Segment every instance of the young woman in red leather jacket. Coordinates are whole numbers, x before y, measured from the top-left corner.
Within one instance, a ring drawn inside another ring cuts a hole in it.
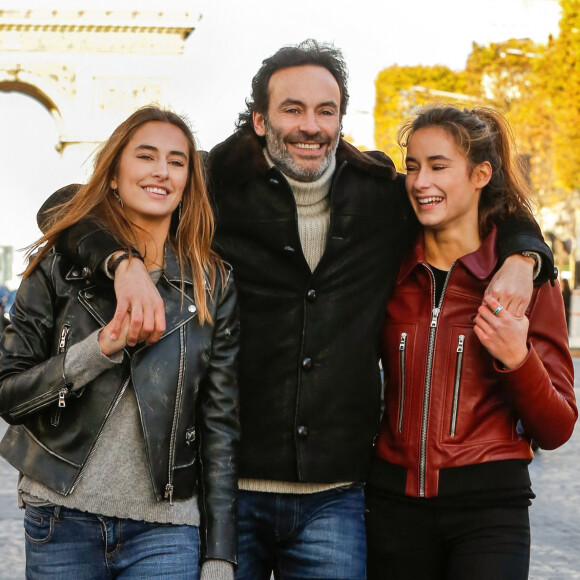
[[[530,215],[526,182],[513,161],[509,127],[501,116],[490,109],[459,110],[449,106],[425,110],[401,129],[398,141],[406,147],[407,191],[423,230],[401,268],[394,291],[388,301],[382,338],[384,367],[387,371],[385,391],[385,410],[376,444],[376,457],[367,490],[368,578],[396,580],[521,580],[528,577],[530,536],[528,510],[533,495],[527,467],[532,458],[531,438],[546,450],[559,447],[571,436],[577,416],[573,387],[573,367],[569,352],[563,303],[558,286],[547,284],[535,289],[526,315],[517,319],[484,290],[497,267],[495,220],[508,215]]]

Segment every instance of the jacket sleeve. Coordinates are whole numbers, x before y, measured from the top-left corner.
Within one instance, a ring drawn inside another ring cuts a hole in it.
[[[198,414],[200,457],[199,499],[202,522],[200,533],[202,544],[202,560],[211,559],[226,560],[236,564],[237,528],[237,459],[240,428],[238,410],[237,359],[239,344],[239,330],[237,298],[231,273],[223,291],[218,287],[215,299],[219,301],[214,320],[214,332],[207,376],[200,386]]]
[[[510,255],[526,251],[534,251],[541,255],[542,261],[542,267],[540,272],[534,281],[535,285],[540,285],[549,280],[554,280],[556,276],[552,251],[549,246],[545,243],[540,228],[534,219],[530,220],[515,218],[508,218],[497,223],[498,234],[498,252],[500,265]]]
[[[528,355],[521,365],[515,369],[502,371],[498,369],[510,394],[526,434],[537,442],[543,449],[554,449],[566,442],[571,436],[578,414],[574,391],[574,369],[568,346],[567,332],[562,298],[559,287],[546,284],[538,289],[529,313]]]
[[[56,342],[65,342],[65,331],[71,330],[69,325],[56,325],[58,302],[51,273],[56,267],[57,258],[51,257],[35,269],[32,275],[23,280],[17,293],[11,316],[11,321],[0,341],[0,414],[8,423],[16,424],[25,422],[29,416],[40,411],[60,399],[74,395],[79,398],[83,387],[101,373],[122,361],[109,358],[101,353],[95,330],[86,338],[65,351],[65,345],[55,347]],[[77,356],[70,356],[74,351]]]
[[[32,275],[23,280],[17,293],[11,316],[11,323],[3,335],[0,344],[0,414],[9,424],[22,423],[28,414],[35,412],[58,400],[60,390],[67,387],[64,377],[64,354],[51,355],[51,347],[55,330],[53,286],[44,267],[39,266]]]
[[[63,231],[57,244],[57,248],[71,261],[84,267],[90,268],[89,276],[101,266],[105,259],[115,252],[124,249],[111,234],[105,231],[98,225],[87,219],[79,222]],[[37,222],[40,229],[44,232],[47,222],[47,213],[54,207],[71,199],[81,186],[77,184],[71,184],[56,191],[44,202],[37,215]]]

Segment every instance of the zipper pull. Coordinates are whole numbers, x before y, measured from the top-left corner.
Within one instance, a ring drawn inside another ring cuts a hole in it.
[[[58,408],[62,408],[66,407],[65,397],[68,393],[68,389],[63,387],[59,390],[58,401]]]
[[[401,351],[405,350],[407,335],[407,333],[403,332],[401,335],[399,347],[400,352]]]
[[[173,499],[172,501],[173,495],[173,489],[174,489],[172,484],[168,483],[166,486],[165,491],[164,498],[169,500],[170,505],[173,505]]]
[[[59,343],[59,353],[61,353],[65,352],[66,348],[66,343],[68,334],[70,331],[70,325],[66,324],[62,327]]]
[[[437,325],[437,320],[440,312],[440,308],[436,307],[432,309],[432,317],[430,325],[431,328],[435,328]]]
[[[464,347],[465,335],[459,335],[458,343],[456,352],[458,353],[462,353],[464,349]]]

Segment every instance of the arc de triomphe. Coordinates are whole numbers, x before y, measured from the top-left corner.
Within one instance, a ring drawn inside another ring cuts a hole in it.
[[[184,51],[184,42],[201,17],[192,11],[88,10],[31,9],[0,10],[0,91],[15,91],[27,94],[43,104],[55,120],[59,137],[55,145],[65,167],[79,168],[103,139],[107,137],[115,126],[139,106],[153,102],[168,104],[172,102],[180,72],[179,57]]]

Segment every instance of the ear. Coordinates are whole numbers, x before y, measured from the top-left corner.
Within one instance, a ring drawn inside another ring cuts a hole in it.
[[[477,165],[474,169],[471,177],[472,181],[477,188],[482,189],[488,184],[492,176],[493,171],[491,165],[487,160]]]
[[[254,129],[257,135],[263,137],[266,135],[265,118],[263,114],[257,112],[253,112],[252,116]]]

